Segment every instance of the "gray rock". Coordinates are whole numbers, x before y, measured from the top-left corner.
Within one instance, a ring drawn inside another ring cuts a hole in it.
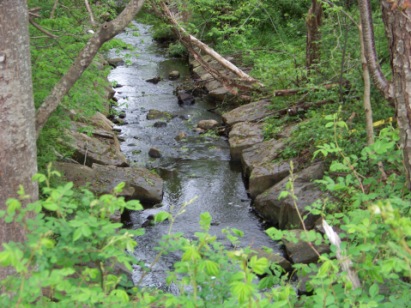
[[[132,195],[127,197],[130,199],[137,199],[144,203],[155,204],[161,202],[163,193],[163,180],[157,175],[144,168],[138,167],[121,168],[113,166],[105,166],[94,164],[92,168],[95,173],[95,181],[93,184],[94,190],[99,194],[110,193],[116,185],[117,185],[121,182],[125,182],[126,184],[125,188],[129,191],[133,190]]]
[[[150,157],[155,158],[160,158],[162,157],[161,153],[158,149],[154,148],[150,148],[149,152],[148,153]]]
[[[234,125],[231,130],[229,134],[229,138],[230,150],[231,156],[234,161],[239,161],[241,158],[242,151],[254,145],[263,141],[263,137],[262,124],[259,124],[247,122],[241,122]]]
[[[163,193],[163,180],[158,176],[152,173],[145,168],[133,167],[124,168],[112,166],[105,166],[94,164],[92,168],[78,164],[57,162],[54,167],[59,171],[63,173],[65,179],[74,183],[75,187],[82,187],[87,186],[90,190],[98,195],[112,193],[113,189],[121,182],[127,183],[120,195],[128,199],[137,199],[144,203],[152,205],[161,202]]]
[[[214,101],[221,102],[232,98],[233,96],[227,89],[223,87],[220,87],[209,91],[208,95],[209,99]]]
[[[236,124],[234,123],[249,121],[254,121],[262,119],[268,116],[272,111],[268,108],[271,104],[268,100],[263,100],[243,105],[228,112],[222,115],[224,123],[230,126]]]
[[[172,118],[172,116],[169,112],[156,110],[154,109],[150,109],[148,112],[147,117],[146,115],[147,120],[164,119],[168,119]]]
[[[192,94],[182,90],[180,92],[179,90],[177,94],[178,102],[179,104],[186,105],[191,105],[195,103],[195,99],[193,95]]]
[[[159,122],[155,122],[153,125],[153,127],[158,128],[160,128],[167,127],[167,123],[166,122],[158,121]]]
[[[163,79],[159,76],[152,78],[146,80],[146,82],[147,82],[151,83],[156,84],[162,80]]]
[[[256,198],[260,194],[282,180],[289,175],[290,169],[289,163],[285,162],[281,162],[275,163],[267,162],[257,166],[253,169],[249,178],[249,187],[248,191],[252,199]]]
[[[176,141],[180,141],[187,138],[187,134],[186,133],[181,131],[182,132],[179,132],[177,136],[174,138]]]
[[[198,122],[197,127],[203,130],[208,130],[216,127],[220,125],[219,124],[216,120],[210,119],[208,120],[202,120]]]
[[[124,60],[121,58],[110,58],[112,59],[107,59],[107,63],[108,62],[110,66],[114,67],[118,67],[119,66],[124,65]]]
[[[114,125],[106,116],[99,112],[96,112],[91,118],[90,120],[93,125],[94,126],[105,130],[110,131],[112,130]]]
[[[267,251],[263,249],[259,248],[257,248],[250,254],[250,258],[251,257],[255,255],[259,258],[263,257],[267,259],[272,263],[278,264],[279,265],[286,271],[291,271],[292,267],[290,262],[281,255],[277,253],[275,253],[271,251]]]
[[[89,136],[85,134],[74,131],[67,132],[69,142],[63,141],[74,151],[73,158],[81,164],[85,164],[90,166],[94,163],[105,165],[124,166],[128,166],[126,157],[121,153],[118,139],[114,134],[110,135],[106,130],[104,137]]]
[[[256,165],[257,166],[272,161],[278,157],[284,147],[284,143],[279,140],[271,139],[262,143],[258,143],[242,151],[241,159],[242,163],[243,169],[245,176],[249,176]]]
[[[293,200],[290,196],[280,200],[278,198],[281,192],[286,190],[286,186],[289,180],[289,177],[286,178],[257,196],[253,205],[257,213],[270,223],[277,226],[281,229],[291,229],[302,228],[298,213],[295,208]],[[316,163],[296,174],[296,178],[294,182],[294,193],[298,200],[296,201],[301,216],[305,217],[304,222],[308,229],[312,229],[318,216],[307,213],[305,207],[322,198],[325,194],[311,181],[322,177],[324,170],[324,163]]]
[[[175,80],[179,78],[180,76],[180,72],[176,70],[172,71],[168,74],[170,75],[168,76],[170,80]]]
[[[284,240],[284,244],[288,255],[290,259],[294,264],[299,263],[303,263],[305,264],[317,262],[318,256],[309,244],[301,239],[301,235],[305,230],[291,230],[290,232],[294,233],[297,239],[298,239],[297,243],[292,242]],[[330,246],[325,244],[317,245],[312,244],[314,248],[321,256],[321,254],[330,252]]]

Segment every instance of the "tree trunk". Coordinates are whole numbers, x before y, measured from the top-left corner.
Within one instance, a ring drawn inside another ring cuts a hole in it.
[[[104,23],[96,34],[88,41],[86,45],[77,57],[68,71],[59,81],[37,111],[36,118],[36,124],[37,136],[39,136],[41,130],[49,117],[55,110],[63,98],[91,63],[94,57],[97,53],[100,47],[106,42],[122,31],[133,19],[143,6],[144,0],[131,0],[117,18],[110,22]]]
[[[407,184],[408,188],[411,189],[411,9],[410,1],[400,1],[385,0],[381,1],[383,18],[386,34],[389,40],[391,59],[391,65],[392,81],[388,82],[382,72],[378,62],[375,49],[370,0],[358,0],[359,4],[363,36],[364,49],[367,60],[368,67],[375,85],[382,92],[386,99],[395,104],[397,120],[400,132],[400,145],[403,150]]]
[[[1,0],[0,5],[0,86],[1,91],[0,96],[0,210],[6,210],[6,200],[11,197],[16,197],[20,184],[24,187],[26,193],[31,197],[25,201],[35,201],[38,197],[38,189],[36,184],[31,181],[31,177],[37,172],[35,122],[35,111],[32,90],[31,67],[28,25],[28,12],[26,0]],[[14,223],[6,224],[2,222],[0,226],[0,250],[2,243],[10,241],[25,241],[25,231],[18,225]],[[0,280],[11,273],[11,269],[0,267]]]
[[[319,63],[321,54],[320,50],[321,38],[320,27],[322,23],[322,14],[323,12],[321,3],[316,0],[312,0],[312,3],[307,15],[306,20],[307,31],[306,48],[306,65],[308,72],[312,69],[312,66]]]
[[[382,1],[383,19],[389,42],[391,58],[392,80],[392,92],[397,114],[397,121],[400,131],[401,145],[404,155],[404,163],[407,173],[407,179],[409,188],[411,189],[411,9],[406,7],[394,7],[392,1]]]

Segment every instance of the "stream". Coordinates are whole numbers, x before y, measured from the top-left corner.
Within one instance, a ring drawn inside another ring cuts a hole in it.
[[[209,212],[214,220],[209,232],[224,242],[225,238],[221,231],[229,227],[244,231],[240,246],[250,246],[254,248],[269,247],[276,251],[280,251],[279,246],[266,235],[260,219],[251,211],[250,202],[243,181],[240,164],[230,162],[230,153],[227,138],[208,134],[201,135],[193,130],[199,120],[214,119],[221,123],[221,117],[207,110],[216,107],[205,99],[197,98],[194,105],[179,105],[174,92],[177,86],[190,79],[189,67],[185,61],[169,57],[165,50],[154,42],[150,33],[150,26],[134,22],[134,26],[116,37],[135,47],[133,51],[124,50],[110,51],[109,58],[120,57],[127,59],[127,65],[119,66],[111,71],[109,80],[116,83],[116,96],[119,105],[118,110],[126,114],[126,124],[118,127],[121,131],[120,136],[122,138],[121,149],[131,163],[140,166],[155,170],[164,179],[164,194],[162,203],[154,208],[130,214],[130,223],[132,228],[140,228],[149,216],[159,210],[164,210],[176,215],[183,205],[187,205],[183,214],[176,217],[171,232],[182,232],[187,238],[194,238],[194,232],[199,231],[199,217],[202,212]],[[150,265],[158,253],[153,249],[164,234],[168,233],[169,223],[163,223],[146,227],[146,234],[137,238],[138,245],[134,253],[140,264]],[[165,283],[166,271],[172,268],[175,256],[163,256],[147,275],[141,276],[140,266],[136,265],[133,275],[133,283],[145,286],[166,289]],[[150,108],[171,113],[173,117],[160,127],[155,127],[154,123],[165,120],[146,120]],[[162,153],[162,158],[154,159],[149,157],[148,152],[153,146]],[[180,71],[181,77],[177,80],[168,80],[168,73],[174,70]],[[158,76],[163,79],[157,84],[146,82],[146,80]],[[176,141],[175,137],[182,131],[188,136],[181,141]]]

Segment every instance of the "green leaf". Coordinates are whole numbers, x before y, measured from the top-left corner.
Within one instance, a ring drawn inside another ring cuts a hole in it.
[[[189,245],[191,246],[186,246],[184,249],[185,251],[182,257],[182,260],[185,261],[192,261],[201,259],[201,256],[199,252],[197,247],[195,246]]]
[[[280,200],[285,198],[289,196],[289,192],[287,191],[281,191],[281,192],[278,197],[278,200]]]
[[[21,205],[20,201],[14,198],[11,198],[6,201],[7,209],[7,213],[9,214],[13,214],[18,210],[20,209],[22,205]]]
[[[154,218],[154,222],[156,223],[160,223],[170,218],[171,214],[167,212],[163,211],[162,211],[158,213],[157,213]]]
[[[120,182],[113,190],[114,194],[118,194],[122,192],[126,184],[124,183],[126,182]]]
[[[42,204],[44,208],[50,211],[57,211],[58,209],[58,205],[52,201],[45,200]]]
[[[284,236],[284,234],[282,230],[279,230],[273,227],[270,227],[270,228],[266,230],[267,235],[272,239],[278,241],[278,240],[282,240]]]
[[[143,206],[142,206],[140,201],[138,200],[131,200],[126,203],[126,208],[131,210],[138,211],[143,210]]]
[[[77,241],[82,235],[82,231],[81,228],[79,228],[75,230],[73,234],[73,242]]]
[[[239,237],[243,237],[244,236],[244,232],[240,230],[235,228],[234,228],[229,229],[233,232],[233,234]]]
[[[345,171],[350,171],[350,168],[344,164],[337,161],[333,161],[330,167],[330,171],[333,172],[340,171],[344,172]]]
[[[42,238],[41,241],[41,245],[46,248],[49,249],[50,249],[54,248],[55,244],[56,243],[52,240],[48,238]]]
[[[32,180],[36,182],[42,183],[46,181],[47,181],[47,177],[43,174],[38,174],[38,173],[34,175],[33,174]]]
[[[128,294],[124,290],[118,289],[114,289],[116,290],[111,291],[110,296],[116,297],[121,303],[128,303],[130,300]]]
[[[237,297],[239,302],[242,303],[243,303],[248,300],[251,296],[252,295],[253,287],[252,286],[241,281],[237,281],[232,283],[231,284],[231,290],[233,294],[233,295]]]
[[[212,218],[209,212],[204,212],[200,214],[200,221],[199,223],[201,227],[204,231],[208,231],[210,228],[211,223],[212,219]]]
[[[254,272],[259,275],[260,275],[264,274],[269,265],[269,263],[267,259],[265,258],[259,258],[256,256],[252,256],[249,262],[249,265]]]
[[[204,263],[205,270],[208,275],[213,276],[217,276],[219,273],[219,267],[218,263],[215,262],[210,260],[205,260]]]
[[[375,282],[369,289],[369,293],[371,298],[375,298],[379,293],[379,287]]]

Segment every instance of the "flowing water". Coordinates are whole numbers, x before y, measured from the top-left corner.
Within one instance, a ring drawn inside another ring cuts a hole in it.
[[[134,46],[135,50],[131,51],[123,50],[118,52],[112,51],[108,57],[122,57],[127,59],[127,65],[120,66],[112,70],[109,79],[117,83],[116,94],[120,110],[125,112],[127,124],[120,127],[123,140],[121,147],[129,161],[137,165],[155,169],[164,180],[164,195],[162,203],[155,209],[148,209],[142,212],[132,213],[130,219],[133,228],[140,228],[149,216],[160,209],[175,214],[187,203],[184,214],[177,217],[172,229],[173,232],[182,232],[186,237],[193,238],[195,232],[200,230],[198,222],[200,214],[207,211],[211,214],[213,221],[210,231],[223,241],[224,237],[221,231],[228,227],[240,229],[245,233],[240,245],[256,248],[266,246],[278,251],[278,245],[267,237],[260,221],[251,210],[250,202],[245,189],[241,173],[241,166],[231,162],[227,138],[207,135],[200,135],[192,130],[198,121],[204,119],[214,119],[221,122],[221,117],[208,111],[214,107],[211,103],[197,97],[194,105],[179,105],[174,92],[177,86],[190,79],[188,64],[185,61],[168,57],[165,51],[154,42],[150,33],[150,26],[136,23],[132,27],[117,37]],[[168,232],[169,225],[165,222],[157,225],[147,227],[145,235],[136,239],[139,243],[134,255],[144,264],[150,265],[157,253],[153,248],[163,235]],[[133,280],[147,286],[164,288],[165,274],[175,260],[171,256],[162,258],[154,267],[151,272],[140,281],[141,274],[137,265]],[[147,120],[147,114],[150,109],[170,112],[174,117],[169,119],[165,127],[153,127],[154,123],[161,120]],[[158,159],[149,158],[148,152],[151,147],[158,148],[163,156]],[[168,80],[168,73],[177,69],[181,74],[180,79],[173,81]],[[184,132],[188,137],[182,141],[174,140],[179,132]],[[158,76],[163,78],[157,85],[145,81]]]

